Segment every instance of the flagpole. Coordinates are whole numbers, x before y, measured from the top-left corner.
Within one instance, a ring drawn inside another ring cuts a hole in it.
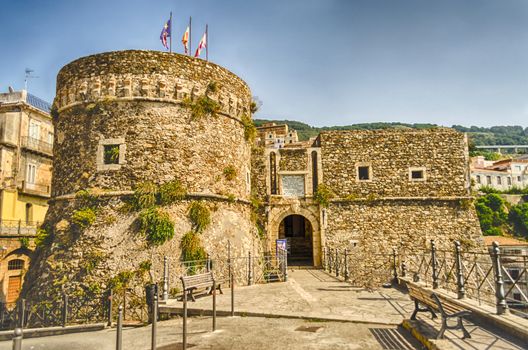
[[[208,49],[209,45],[208,28],[208,24],[206,24],[205,37],[206,35],[206,61],[208,61]]]
[[[172,10],[170,13],[170,20],[169,33],[170,35],[169,34],[170,42],[169,40],[170,53],[172,53]]]

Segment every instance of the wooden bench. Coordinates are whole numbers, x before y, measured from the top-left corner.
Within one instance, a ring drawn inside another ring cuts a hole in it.
[[[217,284],[213,276],[213,272],[206,272],[206,273],[189,276],[183,276],[180,278],[182,282],[183,288],[183,293],[188,293],[188,295],[193,302],[197,300],[195,300],[194,292],[199,289],[206,289],[208,294],[212,294],[215,289],[219,290],[222,295],[221,284]]]
[[[461,329],[463,333],[463,338],[471,338],[471,336],[464,326],[462,319],[463,316],[469,316],[471,312],[447,299],[411,283],[407,283],[407,287],[409,291],[409,295],[414,302],[415,308],[410,320],[415,320],[418,312],[430,312],[433,318],[437,317],[435,311],[440,313],[442,318],[442,325],[436,339],[442,339],[447,328],[452,330]],[[457,324],[453,326],[448,325],[447,321],[452,318],[457,318]],[[423,307],[420,306],[421,303]]]

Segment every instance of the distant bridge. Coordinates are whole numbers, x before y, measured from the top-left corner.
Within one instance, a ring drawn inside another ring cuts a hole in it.
[[[476,149],[483,150],[493,151],[498,153],[502,153],[502,150],[513,150],[513,153],[519,153],[520,148],[528,151],[528,145],[485,145],[483,146],[475,146]]]

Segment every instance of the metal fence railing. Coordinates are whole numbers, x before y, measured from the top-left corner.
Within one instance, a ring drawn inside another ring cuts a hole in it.
[[[380,258],[372,259],[372,253],[368,253],[371,259],[365,259],[361,251],[323,247],[323,268],[335,275],[353,283],[355,279],[364,283],[375,275],[377,280],[382,280],[386,281],[395,280],[399,277],[411,278],[414,282],[421,282],[434,289],[440,288],[456,293],[458,299],[468,298],[475,300],[480,304],[495,305],[497,314],[511,313],[528,319],[528,252],[521,250],[512,251],[500,248],[499,244],[495,242],[488,252],[464,250],[459,242],[455,242],[452,250],[438,249],[432,239],[427,249],[408,249],[397,252],[393,250],[392,254],[378,254]]]

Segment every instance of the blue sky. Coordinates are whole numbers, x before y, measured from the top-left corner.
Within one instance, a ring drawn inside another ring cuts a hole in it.
[[[29,91],[51,102],[54,96],[56,74],[63,65],[79,57],[99,52],[128,49],[162,50],[158,34],[172,9],[175,52],[182,52],[179,42],[189,16],[193,16],[193,48],[197,43],[207,22],[209,26],[210,60],[226,67],[246,80],[263,104],[256,117],[297,120],[320,126],[382,121],[425,122],[446,125],[528,125],[528,0],[273,0],[259,1],[203,0],[181,1],[99,0],[55,1],[0,0],[0,21],[2,28],[0,39],[0,90],[6,91],[9,84],[19,90],[23,87],[25,67],[32,68],[39,77],[30,81]]]

